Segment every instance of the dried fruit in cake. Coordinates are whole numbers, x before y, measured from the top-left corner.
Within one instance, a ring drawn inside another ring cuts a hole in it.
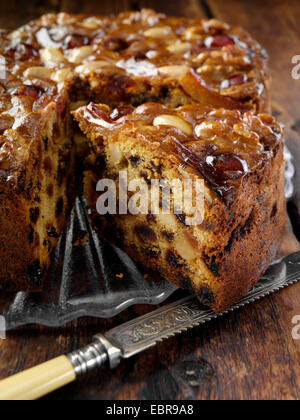
[[[237,110],[213,109],[196,105],[189,105],[173,110],[159,104],[151,103],[142,105],[135,109],[111,109],[105,105],[91,104],[74,112],[75,119],[91,141],[90,167],[85,176],[85,189],[95,226],[110,240],[114,239],[127,253],[147,266],[160,272],[169,280],[181,287],[192,290],[203,304],[210,306],[214,311],[221,311],[229,307],[253,286],[274,258],[284,230],[286,216],[285,211],[283,145],[281,127],[268,115],[255,115],[250,112],[243,113]],[[175,179],[204,180],[204,218],[201,224],[189,225],[186,214],[162,213],[136,214],[100,216],[96,211],[96,203],[101,193],[96,191],[96,183],[103,178],[112,179],[119,183],[119,171],[127,171],[128,180],[141,179],[148,181],[157,180],[170,182]],[[96,164],[101,161],[101,170]]]

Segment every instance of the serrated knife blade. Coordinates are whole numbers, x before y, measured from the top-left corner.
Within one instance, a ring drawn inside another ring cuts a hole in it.
[[[103,335],[96,335],[93,342],[84,348],[67,355],[63,356],[11,377],[0,382],[0,400],[15,399],[36,399],[73,381],[91,371],[107,364],[112,368],[116,367],[122,358],[126,359],[150,348],[163,340],[180,333],[188,329],[225,315],[246,305],[252,303],[299,281],[300,277],[300,251],[283,258],[272,264],[256,286],[245,296],[228,310],[222,313],[215,313],[210,310],[202,310],[196,298],[189,296],[130,321],[110,330]]]
[[[156,343],[182,332],[186,330],[227,314],[265,297],[271,294],[297,282],[300,280],[300,252],[296,252],[272,264],[264,275],[251,291],[250,291],[237,303],[223,313],[215,313],[211,310],[203,310],[195,297],[191,296],[182,299],[178,301],[162,307],[152,312],[116,327],[105,333],[105,337],[116,344],[122,351],[122,358],[128,358],[155,345]]]

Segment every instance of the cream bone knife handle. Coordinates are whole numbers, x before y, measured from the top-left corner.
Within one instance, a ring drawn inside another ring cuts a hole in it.
[[[111,368],[115,367],[119,364],[121,357],[121,350],[113,345],[102,335],[96,335],[94,339],[93,343],[80,350],[74,352],[54,359],[0,381],[0,400],[34,400],[46,395],[74,381],[81,376],[108,363]]]

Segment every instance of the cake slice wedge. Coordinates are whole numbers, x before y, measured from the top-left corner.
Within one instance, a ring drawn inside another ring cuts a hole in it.
[[[173,110],[159,104],[149,103],[136,108],[122,107],[115,109],[91,103],[73,113],[83,131],[91,140],[91,151],[85,176],[85,192],[93,223],[100,234],[115,242],[133,258],[151,269],[158,270],[167,280],[196,294],[200,302],[216,311],[223,311],[244,295],[255,284],[274,258],[284,231],[286,216],[284,190],[284,169],[282,129],[271,116],[221,109],[212,109],[194,105],[189,105]],[[102,178],[112,180],[119,186],[115,191],[124,192],[124,173],[128,182],[142,179],[148,187],[154,180],[158,180],[160,186],[170,183],[175,179],[204,182],[203,218],[196,224],[190,224],[190,218],[183,212],[176,214],[176,210],[164,212],[165,203],[160,194],[160,213],[146,212],[119,214],[120,196],[114,211],[99,215],[99,202],[103,204],[103,192],[98,183]]]
[[[37,91],[32,87],[28,87],[26,91],[14,96],[5,115],[13,117],[13,125],[2,134],[0,133],[0,223],[0,290],[34,292],[41,290],[50,264],[50,256],[52,251],[57,245],[60,235],[67,225],[71,208],[75,199],[75,155],[72,137],[69,132],[69,126],[70,118],[64,116],[67,106],[62,97],[57,94],[57,102],[49,101],[45,104],[44,109],[32,111],[33,98],[27,94],[29,89],[31,93]]]

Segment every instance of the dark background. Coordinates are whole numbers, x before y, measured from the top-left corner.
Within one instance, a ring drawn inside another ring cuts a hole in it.
[[[105,371],[99,375],[95,374],[79,383],[71,385],[51,395],[47,399],[129,399],[300,399],[300,342],[292,339],[292,318],[300,313],[300,283],[292,287],[225,317],[168,340],[149,351],[123,363],[115,372]],[[75,13],[110,14],[130,9],[137,10],[142,7],[149,7],[171,15],[194,17],[215,17],[230,23],[244,26],[269,51],[272,76],[272,94],[273,114],[286,125],[286,140],[293,153],[295,166],[300,168],[300,107],[299,94],[300,82],[291,78],[291,58],[300,53],[300,1],[256,0],[172,0],[50,0],[46,1],[30,0],[24,1],[0,0],[0,28],[15,28],[44,13],[63,11]],[[57,330],[36,327],[23,329],[9,333],[6,341],[0,341],[0,379],[59,355],[73,350],[88,343],[95,332],[103,332],[112,327],[154,308],[140,305],[128,310],[111,320],[83,319]],[[296,179],[296,195],[289,205],[289,211],[295,234],[300,238],[300,182]],[[299,249],[299,244],[290,228],[282,245],[282,254]]]

